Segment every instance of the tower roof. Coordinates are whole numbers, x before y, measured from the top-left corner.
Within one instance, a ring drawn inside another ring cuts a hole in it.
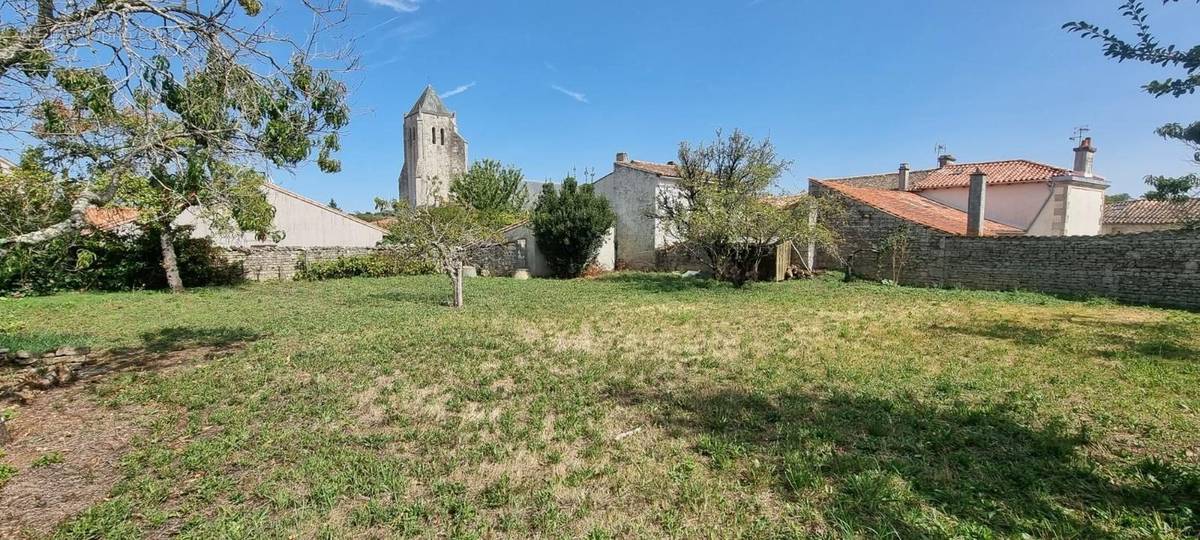
[[[420,113],[444,115],[450,115],[451,113],[445,106],[438,94],[431,85],[427,85],[415,104],[408,114],[409,115]]]

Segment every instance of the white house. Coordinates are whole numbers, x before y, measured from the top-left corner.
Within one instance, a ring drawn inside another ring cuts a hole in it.
[[[665,195],[677,190],[678,172],[674,162],[661,163],[633,160],[625,153],[618,153],[611,173],[595,181],[594,186],[596,192],[606,197],[610,202],[616,215],[614,239],[616,265],[633,269],[650,270],[656,268],[658,252],[674,243],[669,233],[654,215],[657,203]]]
[[[1094,174],[1093,167],[1095,149],[1090,138],[1085,138],[1075,150],[1074,167],[1068,169],[1022,159],[958,164],[949,154],[940,157],[937,169],[910,170],[907,164],[901,164],[897,172],[848,177],[811,180],[825,187],[853,193],[862,202],[871,204],[886,200],[893,214],[901,208],[910,208],[923,219],[935,214],[942,220],[955,213],[962,226],[945,227],[948,232],[965,233],[971,204],[971,178],[982,174],[984,182],[979,188],[976,201],[983,214],[977,223],[994,223],[1016,234],[1038,236],[1101,235],[1105,192],[1109,184],[1103,177]],[[864,190],[899,192],[894,196]]]
[[[192,226],[194,238],[210,237],[216,245],[224,247],[272,246],[293,247],[373,247],[382,240],[387,230],[268,182],[263,188],[268,201],[275,209],[274,228],[283,233],[283,238],[278,242],[256,239],[252,233],[221,234],[214,230],[195,208],[187,210],[174,222],[178,226]],[[130,208],[105,208],[88,211],[87,218],[90,225],[100,230],[117,230],[132,225],[138,218],[137,210]]]

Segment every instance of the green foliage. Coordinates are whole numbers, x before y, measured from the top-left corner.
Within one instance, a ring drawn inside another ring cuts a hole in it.
[[[16,468],[9,464],[0,462],[0,489],[2,489],[18,472]]]
[[[1127,0],[1116,10],[1133,25],[1136,31],[1136,40],[1127,41],[1112,31],[1084,21],[1068,22],[1062,26],[1067,31],[1080,34],[1082,38],[1100,40],[1105,56],[1120,61],[1128,60],[1166,67],[1182,68],[1187,75],[1183,78],[1168,78],[1160,80],[1152,80],[1143,87],[1147,92],[1155,96],[1171,95],[1176,97],[1193,93],[1200,84],[1200,45],[1190,46],[1163,45],[1158,41],[1148,23],[1149,15],[1142,0]],[[1162,0],[1163,4],[1175,3],[1180,0]]]
[[[14,247],[0,262],[0,294],[17,295],[35,295],[74,290],[99,290],[110,291],[166,288],[166,281],[162,271],[158,233],[152,229],[144,233],[125,236],[109,233],[60,237],[42,245]],[[222,251],[206,239],[190,239],[190,229],[182,228],[177,235],[175,245],[181,273],[185,282],[197,286],[230,284],[241,280],[241,267],[225,261]],[[80,260],[90,260],[90,264],[81,264]]]
[[[40,468],[58,464],[64,463],[65,459],[61,452],[51,452],[41,455],[32,461],[31,466],[34,468]]]
[[[807,196],[773,196],[779,177],[791,164],[778,157],[769,139],[759,142],[736,130],[726,138],[719,131],[715,142],[693,146],[685,142],[680,144],[677,189],[659,195],[657,215],[666,234],[679,242],[680,247],[707,263],[716,278],[739,286],[758,278],[760,261],[773,255],[777,245],[789,241],[804,246],[811,240],[824,245],[832,243],[833,233],[823,222],[815,222],[809,218],[824,203]]]
[[[1156,97],[1169,95],[1176,97],[1193,94],[1200,85],[1200,44],[1190,46],[1163,45],[1154,34],[1148,22],[1149,17],[1143,0],[1127,0],[1117,9],[1136,29],[1136,40],[1125,40],[1112,31],[1084,21],[1065,23],[1062,28],[1086,38],[1099,40],[1102,44],[1104,55],[1122,62],[1127,60],[1183,70],[1186,76],[1179,78],[1170,77],[1148,82],[1142,89]],[[1144,181],[1153,188],[1145,194],[1147,199],[1179,202],[1200,193],[1200,177],[1194,174],[1172,177],[1149,175]],[[1165,138],[1183,143],[1193,150],[1192,160],[1200,164],[1200,121],[1188,124],[1170,123],[1157,129],[1156,133]],[[1163,5],[1180,2],[1178,0],[1162,0]]]
[[[1156,133],[1164,138],[1181,142],[1191,147],[1195,152],[1193,155],[1193,161],[1200,162],[1200,122],[1195,122],[1185,126],[1178,123],[1173,123],[1167,124],[1157,129]]]
[[[545,257],[547,264],[554,275],[561,278],[577,278],[595,258],[607,232],[615,223],[615,215],[608,200],[595,193],[593,184],[579,185],[575,178],[568,176],[557,190],[551,183],[545,185],[532,213],[531,224],[539,249]]]
[[[70,201],[77,191],[78,186],[48,172],[39,162],[44,158],[39,150],[30,150],[25,153],[17,166],[9,173],[0,173],[0,236],[16,235],[26,231],[40,229],[65,219],[70,214]]]
[[[1193,192],[1200,189],[1200,175],[1194,174],[1190,174],[1179,177],[1147,176],[1144,181],[1153,189],[1146,192],[1145,199],[1177,202],[1183,202],[1188,200]]]
[[[453,179],[450,185],[450,191],[457,202],[472,208],[487,216],[508,216],[510,223],[520,220],[510,218],[520,215],[524,212],[528,197],[522,171],[514,166],[505,166],[496,160],[485,159],[473,163],[465,174]]]
[[[280,239],[271,228],[274,212],[262,192],[264,163],[288,169],[312,158],[324,172],[338,172],[342,164],[333,156],[340,147],[339,133],[349,122],[345,85],[333,77],[337,67],[322,58],[322,67],[314,67],[309,50],[295,44],[305,41],[268,33],[267,25],[250,20],[262,14],[261,0],[239,0],[236,5],[151,1],[56,4],[23,0],[14,4],[12,18],[0,32],[0,71],[15,67],[27,78],[8,71],[19,106],[6,107],[10,125],[30,124],[37,140],[40,164],[46,171],[42,192],[57,190],[58,206],[75,207],[75,213],[52,212],[58,221],[0,229],[0,249],[8,244],[40,242],[81,228],[79,212],[84,206],[112,204],[136,208],[146,224],[161,228],[169,235],[172,221],[188,208],[200,208],[218,232],[249,231],[261,239]],[[336,2],[310,1],[301,6],[322,18],[343,8]]]
[[[1131,195],[1127,193],[1118,193],[1116,194],[1110,194],[1105,196],[1105,203],[1110,204],[1129,201],[1133,199]]]
[[[369,255],[342,257],[329,261],[301,262],[297,267],[296,280],[307,281],[318,281],[356,277],[384,277],[428,274],[436,272],[436,264],[427,258],[412,254],[392,253],[378,253]]]

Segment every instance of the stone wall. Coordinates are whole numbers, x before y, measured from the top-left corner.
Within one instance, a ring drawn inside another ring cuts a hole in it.
[[[295,276],[298,263],[302,261],[315,262],[374,253],[379,248],[355,247],[313,247],[309,248],[269,246],[244,247],[226,248],[227,260],[242,266],[245,279],[254,281],[277,280],[291,280]]]
[[[278,280],[290,280],[294,278],[298,264],[303,261],[310,263],[321,261],[335,260],[340,257],[352,257],[387,251],[387,247],[315,247],[311,248],[266,246],[226,248],[226,259],[242,267],[244,279],[255,281]],[[526,268],[525,253],[518,243],[510,243],[481,251],[468,258],[468,262],[491,275],[500,276],[510,276],[515,268]]]
[[[1021,290],[1070,295],[1107,297],[1125,302],[1200,310],[1200,231],[1166,231],[1119,235],[1046,237],[966,237],[947,234],[905,221],[866,205],[842,198],[847,206],[845,219],[834,224],[846,241],[839,249],[843,255],[855,253],[853,268],[855,273],[876,279],[894,279],[906,285],[994,290]],[[886,238],[901,230],[905,231],[907,257],[893,258],[891,250],[879,249]],[[841,269],[841,260],[826,252],[817,258],[817,268]]]
[[[481,275],[500,276],[511,276],[516,268],[528,268],[525,246],[518,242],[511,242],[478,251],[470,255],[467,260],[468,264],[476,267]]]

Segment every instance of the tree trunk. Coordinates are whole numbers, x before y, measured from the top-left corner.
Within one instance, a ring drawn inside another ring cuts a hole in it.
[[[165,272],[167,283],[172,293],[182,293],[185,289],[180,274],[174,244],[174,232],[170,224],[162,226],[160,237],[160,244],[162,259],[162,266]]]
[[[460,308],[464,306],[463,291],[463,265],[462,261],[457,261],[453,270],[454,294],[452,307],[456,308]]]

